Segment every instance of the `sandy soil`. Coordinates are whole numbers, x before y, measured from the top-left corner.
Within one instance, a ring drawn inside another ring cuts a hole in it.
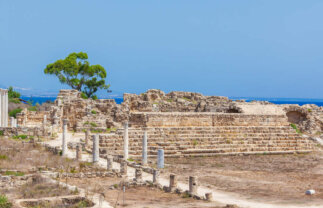
[[[177,174],[180,181],[187,181],[190,175],[198,176],[200,184],[207,187],[229,192],[237,193],[241,196],[254,200],[276,202],[274,203],[315,204],[323,204],[323,152],[317,152],[312,154],[284,155],[263,155],[241,156],[223,156],[208,158],[209,157],[199,158],[173,158],[166,159],[166,163],[169,165],[163,174],[166,178],[170,171]],[[309,189],[314,189],[317,194],[310,196],[305,195],[305,191]]]
[[[167,193],[158,189],[151,187],[142,187],[130,188],[126,190],[125,195],[125,202],[123,205],[123,193],[120,186],[116,189],[112,190],[109,189],[109,186],[119,183],[122,179],[118,178],[107,178],[103,179],[93,178],[87,179],[69,179],[69,183],[88,190],[89,191],[99,193],[104,193],[105,199],[107,201],[113,206],[120,207],[143,208],[158,208],[181,207],[195,208],[206,207],[221,207],[213,201],[212,203],[208,202],[195,200],[191,198],[184,198],[180,195]]]

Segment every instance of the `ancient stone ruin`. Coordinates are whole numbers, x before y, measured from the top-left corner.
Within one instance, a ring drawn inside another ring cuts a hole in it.
[[[298,133],[289,125],[294,122],[302,131],[314,134],[323,130],[323,109],[314,105],[299,106],[295,105],[277,105],[266,102],[254,102],[234,101],[225,97],[213,96],[205,96],[199,93],[183,92],[171,92],[167,94],[159,90],[150,90],[139,95],[133,94],[124,94],[124,100],[122,104],[118,104],[112,99],[83,99],[77,90],[61,90],[56,100],[49,111],[31,112],[25,110],[17,115],[18,126],[28,128],[36,134],[49,135],[62,132],[63,119],[68,119],[68,127],[70,131],[80,132],[90,130],[99,134],[101,155],[110,154],[122,156],[124,152],[125,132],[124,123],[128,121],[129,125],[127,132],[129,157],[140,157],[144,132],[147,132],[148,142],[147,149],[148,157],[157,156],[158,149],[164,149],[166,157],[175,157],[196,155],[201,156],[240,154],[308,152],[312,150],[312,142]]]

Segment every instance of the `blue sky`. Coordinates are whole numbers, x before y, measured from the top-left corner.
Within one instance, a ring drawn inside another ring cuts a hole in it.
[[[167,91],[194,91],[209,95],[269,97],[323,98],[323,1],[319,0],[229,0],[183,0],[141,1],[125,0],[121,1],[97,0],[57,0],[53,1],[35,0],[0,0],[0,86],[13,86],[29,89],[33,92],[57,91],[67,87],[60,84],[56,78],[42,74],[46,65],[58,59],[66,57],[70,52],[88,52],[90,64],[100,64],[108,70],[107,82],[111,84],[112,94],[121,94],[125,92],[140,93],[152,88]]]

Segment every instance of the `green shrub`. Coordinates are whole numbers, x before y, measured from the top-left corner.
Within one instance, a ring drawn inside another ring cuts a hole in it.
[[[0,155],[0,160],[4,160],[8,159],[8,156],[6,155]]]
[[[23,139],[23,140],[28,138],[28,136],[26,135],[16,135],[18,136],[13,136],[13,139]]]
[[[9,102],[17,104],[21,103],[19,102],[21,101],[17,98],[9,98]]]
[[[91,98],[94,100],[97,100],[99,98],[95,95],[94,94]]]
[[[11,98],[20,98],[21,94],[19,92],[15,91],[14,91],[12,86],[11,85],[8,89],[8,96],[9,100]]]
[[[7,197],[3,195],[0,194],[0,208],[11,208],[12,206],[13,205],[9,202]]]
[[[36,106],[32,106],[28,108],[28,111],[37,111],[37,107]]]
[[[296,124],[292,123],[290,125],[294,130],[295,128],[295,131],[299,134],[303,133],[298,129],[298,128]]]
[[[0,160],[5,160],[9,158],[5,155],[0,155]]]
[[[195,146],[199,143],[198,142],[197,140],[193,140],[193,146]]]
[[[307,110],[310,114],[312,111],[312,109],[307,109]]]
[[[0,136],[4,136],[4,131],[2,130],[0,130]]]
[[[8,175],[13,176],[24,176],[24,173],[22,172],[16,171],[18,172],[14,171],[7,171],[6,170],[5,175],[10,176]]]
[[[82,92],[81,94],[81,98],[85,99],[89,99],[88,98],[86,94]]]
[[[12,117],[16,118],[16,114],[21,113],[22,109],[20,108],[16,108],[18,109],[15,109],[9,112],[9,116]]]
[[[98,113],[94,110],[92,110],[91,112],[92,114],[96,114]]]
[[[97,124],[93,122],[90,122],[90,125],[93,127],[97,127]]]

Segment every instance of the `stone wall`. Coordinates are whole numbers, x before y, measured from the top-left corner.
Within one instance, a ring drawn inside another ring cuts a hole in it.
[[[22,126],[33,127],[42,126],[44,121],[44,120],[45,115],[49,121],[51,120],[50,117],[50,112],[48,111],[29,111],[25,108],[22,112],[16,115],[17,121],[18,126]],[[50,125],[50,122],[48,122],[48,125]]]
[[[297,124],[301,131],[312,134],[318,134],[323,132],[323,108],[312,105],[299,106],[297,105],[277,105],[267,102],[244,102],[243,100],[233,101],[226,97],[216,96],[205,96],[199,93],[183,92],[171,92],[167,94],[159,90],[150,90],[139,95],[124,93],[124,102],[117,105],[113,99],[102,99],[94,100],[81,98],[81,92],[74,90],[61,90],[56,100],[49,111],[31,112],[25,110],[17,116],[19,126],[38,126],[42,124],[43,116],[46,115],[48,120],[47,125],[55,131],[61,131],[62,120],[66,118],[69,120],[68,125],[69,130],[80,131],[87,129],[93,129],[105,131],[108,128],[121,128],[123,122],[130,121],[130,125],[137,126],[193,126],[201,126],[224,125],[232,123],[232,125],[257,125],[256,122],[260,125],[285,125],[287,121]],[[217,117],[212,115],[217,113]]]
[[[0,135],[3,136],[7,136],[9,137],[22,135],[33,136],[37,137],[40,136],[45,136],[45,133],[43,129],[39,127],[17,127],[13,128],[9,127],[0,127]]]
[[[205,96],[199,93],[185,92],[176,92],[176,91],[166,94],[162,91],[153,89],[139,95],[133,94],[124,93],[124,101],[129,107],[130,111],[135,112],[231,112],[233,111],[239,113],[239,109],[234,105],[232,100],[228,99],[227,97],[215,96]]]
[[[129,121],[132,127],[173,127],[196,126],[259,126],[284,126],[288,125],[287,117],[283,115],[252,115],[229,113],[183,113],[159,113],[131,113]]]

